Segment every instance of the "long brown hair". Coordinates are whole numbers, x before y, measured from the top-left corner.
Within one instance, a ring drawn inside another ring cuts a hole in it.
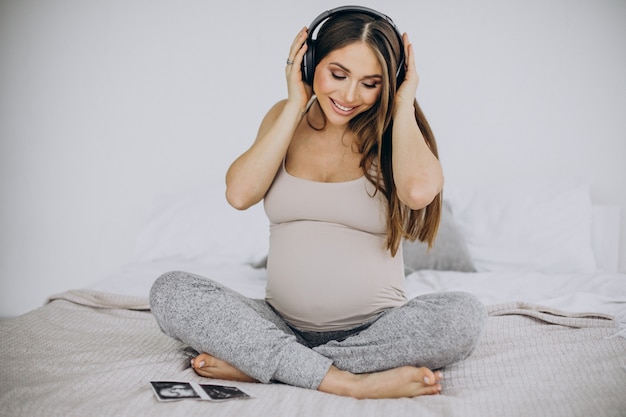
[[[375,18],[367,14],[355,12],[331,17],[321,26],[317,35],[315,55],[315,65],[331,52],[356,42],[364,42],[372,48],[383,70],[382,92],[379,100],[373,107],[350,121],[349,128],[357,136],[359,153],[363,156],[360,164],[366,177],[376,188],[377,192],[382,192],[387,199],[387,247],[395,257],[402,238],[427,242],[430,248],[433,244],[439,224],[442,202],[441,192],[428,206],[418,210],[412,210],[399,200],[393,176],[392,157],[392,136],[394,101],[397,89],[402,80],[396,77],[402,54],[402,47],[394,28],[385,20]],[[438,152],[435,139],[427,120],[415,99],[414,104],[416,121],[427,143],[434,155],[438,158]]]

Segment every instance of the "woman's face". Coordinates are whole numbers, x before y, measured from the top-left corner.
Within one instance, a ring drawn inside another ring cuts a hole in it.
[[[330,53],[320,61],[316,67],[313,87],[319,103],[329,123],[340,126],[346,125],[355,116],[368,110],[376,103],[380,96],[382,88],[382,69],[374,53],[369,46],[361,42],[356,42]]]

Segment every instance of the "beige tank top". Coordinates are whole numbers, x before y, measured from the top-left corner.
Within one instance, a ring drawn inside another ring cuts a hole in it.
[[[386,198],[380,193],[374,194],[374,186],[364,177],[351,181],[335,183],[314,182],[289,175],[283,164],[264,200],[265,210],[270,222],[270,248],[267,265],[268,277],[266,299],[292,326],[307,331],[328,331],[349,329],[356,326],[386,309],[404,304],[406,300],[404,293],[404,271],[401,248],[394,258],[386,248]]]

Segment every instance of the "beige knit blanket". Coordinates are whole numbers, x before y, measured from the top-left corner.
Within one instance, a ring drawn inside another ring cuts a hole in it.
[[[278,384],[234,384],[256,398],[218,403],[189,400],[166,403],[158,403],[148,383],[153,380],[208,382],[186,367],[187,359],[180,344],[161,333],[149,311],[147,300],[88,291],[71,291],[51,298],[48,304],[23,316],[0,323],[0,416],[30,417],[75,416],[141,416],[284,417],[357,416],[361,417],[446,416],[626,416],[626,339],[616,335],[618,330],[612,318],[586,314],[572,315],[520,303],[492,306],[485,333],[477,349],[467,360],[444,369],[444,389],[441,395],[397,400],[356,400]]]

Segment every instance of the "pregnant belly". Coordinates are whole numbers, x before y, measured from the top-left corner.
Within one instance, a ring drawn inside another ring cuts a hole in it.
[[[392,257],[384,246],[384,237],[360,231],[336,224],[319,222],[294,222],[272,227],[270,238],[270,254],[268,260],[268,280],[266,294],[267,301],[293,326],[305,331],[321,331],[342,330],[354,327],[383,310],[404,304],[406,300],[404,294],[404,270],[401,256]]]

